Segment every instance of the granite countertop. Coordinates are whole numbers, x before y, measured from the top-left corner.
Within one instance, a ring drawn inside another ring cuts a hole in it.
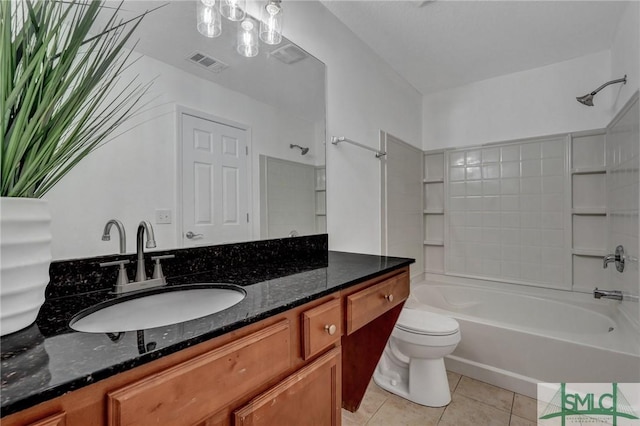
[[[223,282],[241,285],[246,292],[245,299],[231,308],[208,316],[177,324],[132,332],[104,334],[76,332],[68,327],[69,321],[78,311],[115,296],[104,290],[47,299],[35,324],[24,330],[3,337],[1,341],[2,363],[1,416],[8,415],[127,370],[274,315],[378,275],[414,263],[409,259],[329,251],[326,266],[320,267],[315,264],[273,265],[269,268],[245,266],[230,272],[205,272],[169,279],[169,285],[205,282]]]

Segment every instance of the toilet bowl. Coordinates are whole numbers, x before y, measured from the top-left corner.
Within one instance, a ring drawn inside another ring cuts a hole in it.
[[[454,351],[461,338],[458,322],[449,317],[418,309],[404,308],[395,326],[374,374],[374,380],[377,385],[390,392],[416,403],[427,406],[436,407],[447,405],[451,400],[450,391],[443,358]]]

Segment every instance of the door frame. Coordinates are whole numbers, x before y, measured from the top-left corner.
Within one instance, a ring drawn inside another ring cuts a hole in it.
[[[189,115],[198,118],[214,122],[245,131],[247,136],[247,147],[248,151],[247,158],[247,198],[249,214],[249,240],[255,240],[253,221],[255,220],[255,211],[253,203],[253,163],[252,130],[250,126],[245,124],[224,118],[182,105],[176,104],[175,111],[175,126],[176,132],[175,136],[176,144],[176,168],[175,173],[176,177],[175,198],[176,202],[175,211],[175,216],[176,246],[180,248],[184,247],[184,238],[183,211],[182,213],[184,195],[183,190],[183,142],[182,138],[183,126],[182,115]]]

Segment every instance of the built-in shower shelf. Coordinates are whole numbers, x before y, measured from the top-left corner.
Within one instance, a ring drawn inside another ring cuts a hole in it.
[[[580,174],[602,174],[606,173],[606,167],[602,167],[601,166],[597,167],[588,167],[572,168],[571,173],[575,175]]]
[[[444,273],[445,231],[445,220],[444,215],[445,197],[444,182],[447,171],[444,150],[426,151],[423,157],[423,206],[423,234],[424,244],[423,248],[424,272],[440,274]]]
[[[578,248],[574,248],[572,251],[573,254],[578,256],[595,257],[603,257],[607,255],[607,254],[606,250],[583,249]]]
[[[572,208],[572,213],[576,215],[606,215],[607,211],[606,207],[581,207],[577,208]]]

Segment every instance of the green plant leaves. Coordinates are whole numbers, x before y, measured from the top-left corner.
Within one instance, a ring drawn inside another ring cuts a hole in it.
[[[112,13],[104,26],[94,35],[97,15],[103,13],[101,1],[83,0],[56,1],[46,0],[19,0],[15,2],[0,1],[0,108],[1,179],[0,196],[40,198],[80,161],[109,137],[112,133],[138,110],[150,83],[142,84],[134,76],[124,81],[127,64],[131,62],[131,51],[125,47],[143,16],[124,22],[118,20],[119,7]]]

